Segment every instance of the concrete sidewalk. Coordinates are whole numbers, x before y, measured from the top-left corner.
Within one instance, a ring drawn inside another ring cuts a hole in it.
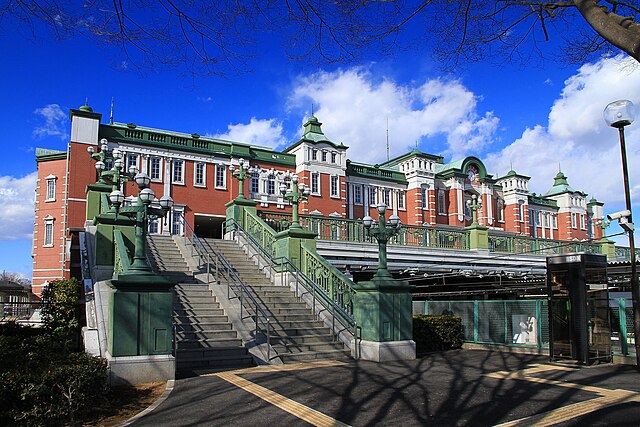
[[[475,350],[459,350],[430,354],[414,361],[379,364],[364,361],[340,362],[323,362],[295,365],[265,366],[178,380],[170,397],[147,415],[134,422],[133,426],[275,426],[304,425],[335,426],[345,425],[362,426],[368,425],[505,426],[544,425],[579,426],[640,426],[640,373],[632,366],[605,365],[578,369],[549,364],[546,357]]]

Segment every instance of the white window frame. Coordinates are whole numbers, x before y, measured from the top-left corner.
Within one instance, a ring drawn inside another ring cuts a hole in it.
[[[525,221],[524,208],[524,202],[523,200],[519,200],[518,203],[518,216],[519,216],[518,220],[519,222],[523,222]]]
[[[502,199],[498,199],[496,203],[497,217],[497,221],[500,222],[504,222],[504,202]]]
[[[134,153],[127,153],[126,156],[125,168],[125,172],[128,173],[129,171],[130,166],[135,166],[136,170],[140,172],[139,161],[139,155]]]
[[[206,163],[202,162],[195,162],[194,165],[194,184],[192,184],[196,187],[201,187],[206,188]],[[201,170],[200,174],[198,172],[199,167]],[[200,176],[200,181],[198,180],[199,174]]]
[[[55,218],[49,215],[44,218],[43,247],[54,247],[54,234],[55,230],[54,226]]]
[[[149,160],[149,176],[152,182],[162,182],[162,158],[157,156],[151,156]],[[154,176],[154,160],[157,160],[157,177]]]
[[[383,192],[383,201],[385,205],[389,208],[391,208],[391,190],[389,189],[384,189]]]
[[[337,159],[337,153],[335,152],[331,152],[331,163],[335,164]]]
[[[340,188],[340,183],[339,176],[337,175],[331,175],[330,180],[330,197],[335,198],[339,198],[340,196],[339,192]]]
[[[266,184],[266,194],[269,195],[275,195],[276,193],[276,179],[275,175],[270,175],[267,177]]]
[[[361,205],[363,204],[362,191],[362,186],[360,185],[356,185],[354,186],[353,187],[353,194],[354,204]]]
[[[258,194],[259,192],[259,187],[260,179],[258,175],[256,174],[252,174],[250,180],[249,189],[249,193],[252,194]]]
[[[577,229],[577,214],[573,212],[571,214],[571,228],[573,229]]]
[[[54,202],[56,199],[56,184],[57,178],[58,177],[51,175],[45,178],[46,186],[46,193],[45,202]]]
[[[215,166],[214,187],[217,189],[226,189],[227,178],[226,175],[227,167],[223,164],[216,164]]]
[[[322,162],[327,162],[327,151],[325,150],[323,150],[321,156]]]
[[[148,233],[151,234],[159,234],[160,232],[160,224],[161,220],[157,218],[149,220],[148,225]]]
[[[311,173],[310,182],[311,180],[310,185],[311,194],[316,195],[321,195],[320,174],[319,172],[313,172]]]
[[[370,187],[369,190],[369,205],[371,206],[375,206],[377,203],[377,188],[375,187]]]
[[[314,148],[315,149],[311,149],[311,160],[316,161],[317,161],[317,158],[318,150]]]
[[[398,193],[398,209],[403,210],[407,209],[406,208],[406,193],[404,190],[400,190]]]
[[[185,164],[184,160],[172,160],[172,172],[171,176],[173,184],[177,184],[184,185],[184,174]]]

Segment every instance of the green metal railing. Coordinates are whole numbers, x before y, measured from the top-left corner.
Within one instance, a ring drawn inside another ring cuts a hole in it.
[[[435,227],[402,225],[400,232],[390,240],[388,244],[399,245],[418,246],[447,249],[469,249],[469,231],[452,227]],[[362,221],[337,217],[313,215],[300,215],[300,223],[303,228],[318,233],[318,240],[334,240],[363,243],[376,243],[366,232]],[[291,215],[286,213],[278,213],[263,211],[259,211],[260,217],[276,231],[287,229],[290,223]]]
[[[276,231],[263,221],[259,216],[244,208],[244,215],[243,219],[244,223],[244,228],[261,247],[272,256],[275,256],[275,237]]]
[[[353,282],[316,252],[314,248],[302,242],[302,252],[301,256],[302,260],[302,272],[314,283],[343,311],[353,318],[353,301],[356,293]]]
[[[548,304],[547,300],[532,299],[530,300],[470,300],[448,301],[413,301],[413,313],[435,315],[450,314],[461,317],[465,342],[481,344],[506,346],[510,347],[549,348],[549,331]],[[630,299],[614,298],[610,300],[610,314],[612,349],[614,354],[630,355],[634,354],[633,319]]]
[[[131,266],[131,258],[129,250],[126,245],[124,238],[124,236],[120,230],[114,228],[114,243],[115,247],[114,256],[114,275],[128,272]]]
[[[602,247],[600,243],[590,242],[575,242],[523,236],[517,236],[513,233],[489,230],[489,252],[520,254],[547,255],[577,252],[602,253]],[[459,227],[447,226],[423,226],[402,224],[400,232],[388,243],[392,245],[417,246],[441,249],[452,249],[469,250],[469,231]],[[336,216],[308,215],[299,215],[300,223],[303,228],[318,233],[318,240],[334,240],[363,243],[375,243],[365,232],[361,220],[347,219]],[[258,215],[276,232],[288,229],[291,219],[291,215],[283,212],[258,211]],[[616,247],[615,260],[629,260],[631,255],[628,247]]]
[[[600,245],[596,243],[576,242],[570,242],[548,239],[509,235],[494,235],[489,233],[489,250],[492,252],[499,252],[521,254],[527,253],[541,255],[548,255],[577,252],[602,253]]]

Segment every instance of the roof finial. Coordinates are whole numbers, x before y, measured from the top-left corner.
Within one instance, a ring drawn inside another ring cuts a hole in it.
[[[312,102],[311,109],[312,114],[310,115],[314,116],[315,111],[314,110],[314,105]]]
[[[85,100],[85,106],[88,106],[88,97],[86,97]]]
[[[114,101],[114,97],[112,97],[111,103],[110,116],[110,120],[109,124],[112,125],[113,125],[113,119]]]
[[[558,162],[558,173],[562,172],[561,171],[561,164],[562,163]]]

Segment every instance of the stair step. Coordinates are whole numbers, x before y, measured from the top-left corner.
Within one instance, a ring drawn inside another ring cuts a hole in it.
[[[278,355],[284,364],[291,363],[305,362],[315,360],[346,360],[350,358],[350,350],[330,350],[328,351],[307,352],[291,353],[284,353],[278,354]]]
[[[227,330],[232,330],[232,324],[226,320],[222,322],[215,322],[204,323],[200,322],[196,323],[176,323],[176,328],[178,333],[183,332],[188,332],[192,333],[199,332]]]
[[[183,339],[178,341],[178,350],[188,349],[192,350],[203,349],[214,349],[234,347],[239,348],[244,348],[241,338],[211,338],[209,339],[203,339],[199,340],[193,339]]]
[[[300,353],[324,351],[340,350],[343,351],[345,350],[343,342],[324,342],[304,344],[286,343],[274,343],[272,339],[271,343],[272,347],[280,354],[283,352],[292,353]]]

